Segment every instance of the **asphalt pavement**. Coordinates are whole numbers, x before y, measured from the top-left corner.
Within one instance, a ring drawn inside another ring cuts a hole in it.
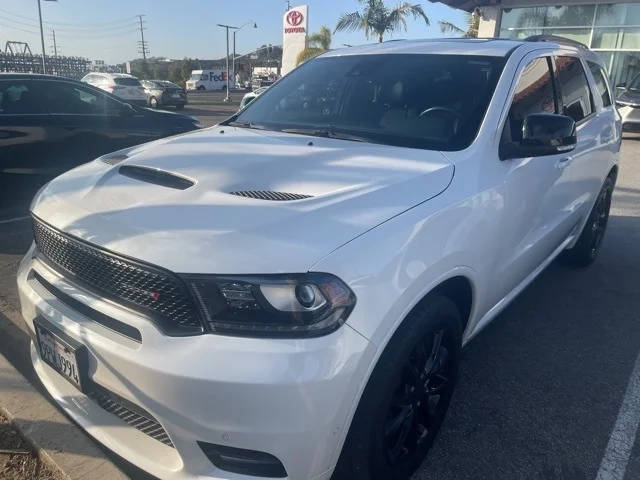
[[[503,479],[508,480],[640,480],[640,440],[635,438],[640,402],[640,391],[635,391],[629,384],[640,350],[640,138],[628,138],[623,143],[620,171],[607,232],[599,258],[588,269],[576,270],[554,263],[475,339],[465,349],[460,380],[448,416],[432,451],[416,475],[415,480]],[[28,219],[20,219],[27,211],[29,196],[16,185],[13,196],[0,198],[0,311],[3,304],[17,307],[15,273],[19,260],[30,244],[31,228]],[[231,106],[217,104],[215,98],[211,103],[187,106],[206,113],[198,115],[212,125],[232,111]],[[26,356],[21,360],[19,349],[0,336],[0,350],[21,370],[29,369]],[[625,476],[607,476],[602,469],[610,466],[626,468]],[[619,445],[627,445],[629,452],[621,454]],[[8,320],[0,314],[0,323]]]

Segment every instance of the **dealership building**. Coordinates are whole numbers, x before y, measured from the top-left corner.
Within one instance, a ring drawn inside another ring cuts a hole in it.
[[[477,7],[481,15],[478,37],[495,37],[517,39],[523,39],[529,36],[544,34],[561,36],[578,41],[588,46],[600,56],[604,62],[613,84],[628,83],[636,74],[640,73],[640,2],[621,2],[609,1],[605,2],[565,1],[558,3],[550,3],[542,1],[507,0],[441,0],[447,5],[471,12]]]

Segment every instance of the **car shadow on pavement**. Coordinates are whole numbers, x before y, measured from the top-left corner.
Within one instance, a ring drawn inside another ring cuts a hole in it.
[[[611,216],[600,254],[594,264],[585,269],[576,269],[554,262],[502,313],[468,345],[464,352],[459,383],[440,435],[414,480],[520,479],[527,480],[589,480],[595,478],[640,348],[640,294],[640,216]],[[640,460],[629,465],[626,478],[640,478]]]

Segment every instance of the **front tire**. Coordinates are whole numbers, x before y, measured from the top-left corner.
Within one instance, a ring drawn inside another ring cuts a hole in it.
[[[610,175],[605,181],[582,232],[575,245],[570,249],[563,252],[560,259],[565,263],[577,267],[585,267],[591,264],[596,258],[600,250],[608,222],[612,195],[614,184],[613,178]]]
[[[332,480],[407,480],[420,465],[433,443],[447,411],[457,378],[461,347],[461,320],[459,312],[454,303],[444,296],[434,294],[429,296],[413,310],[394,335],[380,358],[368,382],[351,425]]]

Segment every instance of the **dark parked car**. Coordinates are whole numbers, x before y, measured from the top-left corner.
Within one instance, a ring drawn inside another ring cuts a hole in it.
[[[163,106],[171,106],[181,110],[187,102],[187,98],[186,91],[179,86],[171,82],[162,80],[142,80],[141,83],[144,89],[144,92],[147,98],[147,104],[153,108],[157,108]]]
[[[53,175],[112,151],[164,137],[193,130],[202,126],[195,118],[176,113],[152,110],[127,104],[110,94],[85,83],[61,77],[31,74],[0,74],[0,180],[12,173]]]

